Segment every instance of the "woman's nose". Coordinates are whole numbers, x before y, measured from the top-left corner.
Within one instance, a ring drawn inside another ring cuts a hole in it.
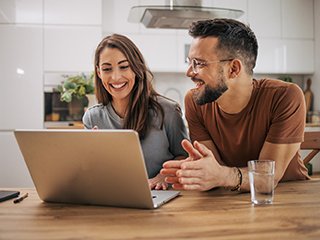
[[[111,76],[112,80],[119,80],[117,79],[121,76],[119,71],[116,69],[114,71],[113,69]]]

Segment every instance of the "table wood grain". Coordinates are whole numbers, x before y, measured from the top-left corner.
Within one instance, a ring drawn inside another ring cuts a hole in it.
[[[320,179],[307,181],[298,181],[279,184],[275,192],[275,199],[273,205],[255,206],[250,203],[250,193],[239,194],[222,189],[213,190],[206,192],[184,192],[177,198],[156,210],[146,210],[108,207],[62,204],[51,204],[42,202],[34,189],[17,189],[22,193],[29,192],[29,197],[16,205],[10,200],[0,204],[0,239],[145,239],[288,239],[320,239]]]

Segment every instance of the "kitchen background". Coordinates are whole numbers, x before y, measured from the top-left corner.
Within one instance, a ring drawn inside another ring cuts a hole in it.
[[[183,99],[186,91],[195,85],[183,75],[188,66],[185,61],[186,53],[185,49],[191,40],[186,30],[162,29],[148,29],[138,23],[129,23],[127,20],[130,8],[137,5],[163,5],[167,2],[162,0],[16,0],[0,0],[0,187],[29,187],[33,184],[13,135],[13,129],[22,128],[44,128],[58,123],[45,120],[45,92],[49,93],[64,79],[61,75],[85,73],[89,74],[92,70],[94,50],[102,37],[114,33],[126,34],[138,45],[155,77],[155,88],[161,93],[178,101],[183,108]],[[276,78],[289,76],[304,90],[307,78],[312,78],[311,88],[314,94],[314,109],[320,111],[320,0],[203,0],[203,6],[239,9],[245,11],[240,20],[249,24],[256,34],[259,42],[259,52],[255,75],[256,79],[266,76]],[[320,171],[319,157],[313,163],[314,171]],[[67,126],[70,122],[59,122],[58,124]],[[308,128],[314,130],[319,128]]]

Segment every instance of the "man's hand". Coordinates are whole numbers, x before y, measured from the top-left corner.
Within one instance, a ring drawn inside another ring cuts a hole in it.
[[[193,146],[188,140],[183,140],[182,143],[183,148],[188,152],[189,156],[187,159],[179,161],[169,161],[163,164],[164,169],[160,170],[163,175],[169,175],[166,179],[167,183],[172,183],[174,189],[195,190],[205,191],[218,186],[222,186],[224,174],[224,168],[218,163],[213,154],[208,148],[196,141],[195,141]]]
[[[182,163],[190,161],[201,158],[202,156],[192,145],[188,140],[183,140],[181,144],[182,144],[183,148],[188,152],[189,156],[189,157],[183,160],[178,161],[174,160],[168,161],[163,164],[163,169],[159,172],[162,174],[167,176],[165,179],[167,183],[169,183],[173,184],[173,188],[176,189],[183,189],[183,186],[180,184],[179,179],[176,174],[179,169],[181,169],[181,165]]]

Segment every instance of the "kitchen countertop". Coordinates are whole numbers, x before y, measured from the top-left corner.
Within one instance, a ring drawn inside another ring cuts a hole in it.
[[[306,127],[320,127],[320,123],[306,123]]]
[[[83,129],[84,127],[82,122],[72,121],[65,121],[67,122],[59,121],[46,121],[44,124],[45,128],[50,129]]]

